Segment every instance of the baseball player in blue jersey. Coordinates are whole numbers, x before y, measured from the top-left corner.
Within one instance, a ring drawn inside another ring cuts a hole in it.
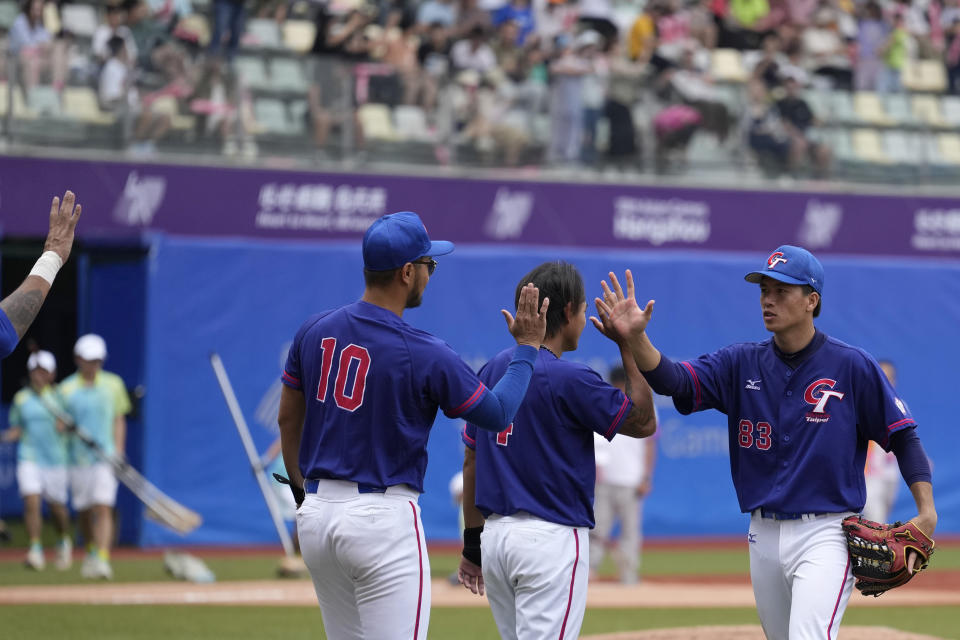
[[[73,243],[75,227],[81,213],[81,206],[75,203],[75,195],[70,191],[66,191],[62,201],[56,196],[51,203],[49,229],[43,253],[21,285],[12,293],[0,301],[0,358],[4,358],[11,353],[34,320],[52,286],[56,274],[69,257]]]
[[[588,530],[594,526],[593,506],[595,479],[594,432],[610,440],[618,433],[635,438],[650,436],[657,430],[651,391],[637,368],[625,340],[618,341],[627,375],[626,394],[608,383],[588,366],[562,359],[563,353],[576,350],[587,319],[583,280],[574,265],[548,261],[524,276],[516,291],[516,304],[522,304],[523,283],[533,282],[550,301],[546,335],[539,352],[528,391],[512,423],[499,433],[478,430],[468,415],[462,438],[467,446],[464,461],[464,551],[458,579],[474,593],[486,593],[502,639],[577,638],[585,611],[589,566]],[[480,377],[487,385],[501,377],[510,362],[512,348],[498,354],[481,369]]]
[[[683,414],[714,408],[727,415],[731,471],[741,510],[751,515],[748,537],[752,581],[760,620],[768,639],[834,639],[854,584],[841,520],[863,509],[865,498],[863,468],[869,440],[896,454],[902,474],[913,495],[919,514],[912,520],[926,535],[932,535],[937,522],[928,461],[916,433],[916,424],[905,403],[899,399],[875,360],[867,353],[824,334],[813,325],[821,307],[825,273],[819,261],[805,249],[785,244],[772,253],[760,269],[744,276],[748,282],[759,284],[762,319],[772,338],[762,342],[735,344],[688,362],[674,363],[654,348],[645,331],[653,311],[653,300],[644,307],[611,309],[600,299],[597,308],[611,332],[630,337],[636,363],[656,393],[672,396],[677,410]],[[911,572],[917,555],[911,549],[906,563]],[[628,290],[632,295],[633,283],[628,274]]]
[[[419,305],[425,288],[436,267],[434,257],[452,252],[453,243],[430,240],[419,216],[409,211],[384,216],[373,223],[363,238],[365,290],[361,301],[313,316],[297,331],[282,374],[283,387],[278,418],[285,466],[293,486],[302,486],[307,495],[296,516],[302,553],[314,582],[328,638],[426,639],[430,608],[430,573],[417,499],[423,488],[427,439],[439,408],[449,417],[463,417],[483,428],[499,433],[511,423],[527,387],[545,330],[548,300],[538,308],[538,289],[532,285],[524,286],[515,318],[503,310],[508,327],[518,344],[501,379],[489,389],[445,342],[403,321],[403,310]]]

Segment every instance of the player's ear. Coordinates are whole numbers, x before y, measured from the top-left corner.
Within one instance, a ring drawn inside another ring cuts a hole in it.
[[[405,264],[398,270],[400,279],[404,284],[411,282],[415,279],[416,273],[415,274],[416,266],[412,263],[409,262]]]

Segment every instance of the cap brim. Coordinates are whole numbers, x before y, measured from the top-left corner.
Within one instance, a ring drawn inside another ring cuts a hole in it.
[[[806,285],[810,283],[772,270],[771,271],[761,272],[753,272],[749,273],[744,277],[745,281],[756,284],[760,283],[763,277],[767,277],[785,283],[797,285]]]
[[[432,241],[429,251],[425,255],[432,257],[444,255],[454,252],[455,244],[449,241]]]

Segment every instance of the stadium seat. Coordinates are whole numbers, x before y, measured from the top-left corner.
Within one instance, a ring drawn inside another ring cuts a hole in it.
[[[55,4],[49,2],[44,4],[42,21],[45,29],[51,34],[56,34],[60,32],[61,28],[61,23],[59,13]]]
[[[193,129],[195,122],[195,117],[191,115],[184,115],[180,113],[179,107],[176,97],[169,95],[164,95],[159,97],[150,104],[150,110],[154,113],[168,115],[171,119],[171,128],[175,130],[179,130],[183,131]]]
[[[175,36],[184,40],[197,43],[200,47],[207,47],[211,39],[210,25],[206,16],[199,13],[194,13],[181,18],[174,31]],[[202,9],[195,0],[194,5],[194,10],[198,12]]]
[[[901,93],[886,95],[883,101],[884,109],[889,118],[899,125],[906,126],[916,126],[920,124],[914,113],[907,95]]]
[[[283,42],[286,48],[293,51],[303,53],[310,51],[313,45],[316,35],[316,28],[313,22],[305,20],[288,20],[283,23],[282,28]]]
[[[309,111],[309,105],[306,99],[297,99],[288,102],[288,110],[293,128],[300,130],[305,130],[307,121],[307,114]]]
[[[259,19],[255,18],[247,21],[246,26],[246,31],[240,42],[244,48],[263,49],[277,49],[281,47],[281,39],[280,28],[276,21],[269,19]]]
[[[60,117],[62,112],[59,95],[52,86],[35,86],[29,90],[27,97],[27,104],[30,110],[42,116],[51,117]]]
[[[949,126],[947,121],[943,118],[939,101],[937,97],[932,95],[914,95],[911,101],[913,114],[917,121],[921,122],[931,127],[942,128]]]
[[[883,133],[883,148],[886,156],[894,163],[913,165],[925,165],[922,147],[922,136],[902,130],[891,130]]]
[[[941,99],[940,105],[942,109],[944,118],[948,124],[956,127],[960,127],[960,97],[954,96],[946,96]]]
[[[272,98],[260,98],[254,102],[254,115],[259,133],[280,134],[284,135],[296,133],[291,124],[285,105],[281,100]]]
[[[853,99],[850,93],[845,91],[834,91],[830,93],[833,112],[833,121],[850,124],[859,122],[859,118],[855,111]]]
[[[945,91],[947,85],[945,68],[943,62],[937,58],[932,60],[907,60],[901,75],[901,81],[905,89],[912,91],[933,92],[939,93]]]
[[[945,133],[937,135],[937,142],[941,158],[948,164],[956,165],[960,165],[960,135],[953,133]]]
[[[393,113],[396,131],[399,137],[404,140],[421,141],[431,141],[436,137],[432,135],[427,124],[426,114],[421,107],[410,105],[400,105],[395,108]]]
[[[270,75],[270,85],[273,90],[281,91],[294,92],[304,94],[307,92],[308,86],[302,66],[299,60],[287,58],[274,58],[271,64]]]
[[[820,121],[826,123],[837,121],[837,115],[834,108],[832,92],[821,90],[808,90],[803,95],[815,117]]]
[[[7,31],[12,25],[20,11],[19,7],[17,2],[0,2],[0,30]]]
[[[61,20],[68,30],[75,35],[87,38],[91,38],[98,26],[99,22],[95,8],[87,4],[74,4],[64,4],[61,8]]]
[[[850,135],[846,129],[829,131],[829,143],[836,158],[843,161],[855,161],[857,158],[854,152]]]
[[[269,89],[269,83],[265,64],[263,59],[257,56],[238,56],[235,61],[235,66],[237,74],[243,84],[253,89]]]
[[[711,74],[715,80],[720,81],[735,82],[742,83],[749,79],[749,75],[744,67],[741,53],[734,49],[716,49],[712,51],[711,66]]]
[[[111,124],[117,121],[113,114],[101,112],[96,93],[88,87],[66,87],[63,92],[63,110],[64,114],[79,121],[95,124]]]
[[[879,95],[872,92],[865,92],[861,91],[854,94],[853,101],[853,105],[856,115],[861,122],[874,125],[885,126],[891,125],[895,123],[887,116]]]
[[[36,119],[36,114],[28,108],[23,97],[22,89],[15,85],[12,98],[13,116],[18,119]],[[0,116],[4,116],[7,114],[8,104],[10,97],[8,92],[9,88],[5,81],[0,84]]]
[[[868,163],[879,164],[890,164],[891,161],[884,150],[881,138],[878,131],[874,129],[859,128],[853,131],[852,136],[852,144],[854,153],[857,158]]]
[[[395,141],[398,137],[391,120],[389,107],[384,104],[370,103],[359,106],[358,115],[363,129],[364,137],[371,139],[377,139]]]

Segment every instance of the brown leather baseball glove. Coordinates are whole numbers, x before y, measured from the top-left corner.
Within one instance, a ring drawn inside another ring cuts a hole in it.
[[[904,585],[917,573],[927,567],[936,543],[913,522],[888,524],[876,523],[858,515],[845,518],[841,523],[846,536],[853,574],[857,580],[855,586],[862,594],[877,597],[888,590]],[[907,569],[907,552],[911,548],[918,556],[911,574]]]

